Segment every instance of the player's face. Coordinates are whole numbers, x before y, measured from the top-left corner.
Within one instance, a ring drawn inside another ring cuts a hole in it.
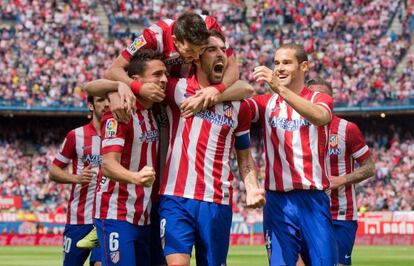
[[[200,54],[204,47],[202,46],[193,45],[185,40],[182,42],[178,41],[174,38],[174,43],[178,52],[186,63],[190,63],[195,60],[199,58]]]
[[[102,116],[104,109],[109,106],[109,103],[106,97],[99,97],[95,96],[93,99],[94,105],[92,106],[94,115],[98,120],[100,120]]]
[[[275,54],[274,61],[275,65],[274,72],[276,76],[278,81],[280,84],[289,88],[296,82],[301,75],[304,75],[304,72],[299,63],[296,57],[296,53],[294,49],[283,48],[277,50]]]
[[[152,60],[146,63],[146,69],[143,76],[140,77],[140,82],[142,83],[151,82],[155,83],[161,87],[163,89],[167,88],[166,87],[167,81],[167,75],[168,73],[165,65],[162,61],[158,60]]]
[[[310,88],[311,90],[319,92],[328,94],[329,95],[330,95],[330,91],[328,87],[326,85],[318,84],[313,84],[309,86],[309,90]]]
[[[205,49],[203,53],[200,57],[200,64],[203,71],[207,76],[208,81],[211,83],[221,83],[223,78],[225,69],[227,65],[227,60],[225,43],[221,39],[217,37],[211,36],[213,37],[209,37],[208,44]]]

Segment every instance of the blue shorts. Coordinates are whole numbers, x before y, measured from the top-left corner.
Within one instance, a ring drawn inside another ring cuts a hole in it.
[[[80,249],[76,247],[76,243],[87,235],[93,228],[93,224],[80,225],[76,225],[66,224],[63,236],[64,236],[64,241],[63,245],[64,251],[64,266],[83,266],[89,255],[91,252],[90,262],[90,266],[97,262],[101,261],[101,253],[99,247],[92,249],[92,251],[88,249]]]
[[[352,265],[351,256],[354,244],[357,228],[358,226],[357,221],[349,221],[333,220],[334,229],[338,250],[339,263],[345,265]]]
[[[128,222],[110,219],[95,219],[95,224],[102,253],[102,265],[104,266],[108,265],[125,266],[133,265],[142,266],[150,266],[150,240],[151,230],[150,226],[140,226],[132,224]]]
[[[202,266],[207,265],[212,266],[219,265],[225,265],[229,246],[230,231],[232,220],[232,213],[231,206],[179,197],[163,195],[161,198],[159,211],[161,220],[160,222],[161,236],[165,256],[178,253],[191,254],[193,246],[195,245],[196,257],[196,264]]]
[[[266,196],[266,204],[264,208],[264,220],[263,222],[266,245],[270,265],[290,265],[295,266],[300,253],[306,265],[311,265],[332,266],[338,264],[337,251],[330,211],[330,205],[328,196],[322,191],[296,190],[288,192],[283,192],[267,191]]]
[[[158,211],[159,211],[159,202],[155,203],[153,203],[151,210],[151,265],[153,266],[162,265],[166,265],[166,261],[164,256],[163,251],[161,244],[160,231],[160,219]]]

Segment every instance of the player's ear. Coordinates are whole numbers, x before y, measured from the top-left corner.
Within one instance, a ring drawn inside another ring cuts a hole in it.
[[[309,61],[303,61],[300,65],[300,67],[303,72],[307,72],[309,69]]]

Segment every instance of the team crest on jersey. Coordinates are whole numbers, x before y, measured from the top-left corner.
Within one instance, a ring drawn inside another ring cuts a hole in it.
[[[338,135],[334,134],[331,134],[329,137],[329,146],[332,147],[337,147],[338,145]]]
[[[105,137],[109,138],[114,137],[116,136],[118,123],[114,118],[113,118],[106,120],[105,131]]]
[[[233,114],[233,107],[231,103],[224,103],[223,107],[224,115],[229,118],[231,118]]]
[[[111,260],[114,264],[118,263],[120,259],[120,252],[118,251],[113,251],[115,252],[110,252],[110,256]]]
[[[127,51],[131,54],[133,55],[134,54],[142,47],[147,44],[147,42],[142,34],[141,36],[137,37],[132,44],[128,46]]]

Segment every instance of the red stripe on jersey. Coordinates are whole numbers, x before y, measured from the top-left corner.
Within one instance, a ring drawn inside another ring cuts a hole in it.
[[[179,171],[177,174],[177,182],[175,183],[174,194],[176,196],[183,196],[184,194],[185,187],[188,174],[188,165],[189,161],[185,158],[188,158],[188,148],[190,140],[189,139],[193,119],[189,119],[185,121],[185,125],[183,129],[182,136],[182,148],[183,146],[182,152],[180,158]]]
[[[84,218],[86,199],[88,188],[89,187],[88,184],[82,184],[81,186],[79,198],[78,207],[77,219],[79,223],[84,223]],[[83,148],[92,146],[92,138],[84,138],[84,146]],[[88,163],[84,162],[83,164],[83,168],[84,170],[86,166],[87,168]],[[84,134],[83,132],[84,136],[88,135],[87,134],[85,127],[84,129],[83,127]]]
[[[284,148],[286,156],[286,159],[289,166],[289,168],[291,175],[292,181],[292,185],[294,189],[302,189],[303,187],[301,178],[295,168],[294,156],[293,145],[293,131],[290,131],[286,130],[284,136],[285,141],[284,144]],[[287,114],[288,120],[292,120],[292,108],[288,108],[287,110]]]
[[[208,146],[204,143],[208,143],[209,134],[211,129],[211,124],[206,121],[203,121],[203,125],[202,126],[203,130],[200,130],[200,133],[198,139],[200,140],[197,142],[196,151],[197,149],[195,164],[196,162],[196,168],[202,169],[204,166],[205,159],[207,147]],[[195,188],[194,198],[199,200],[203,200],[205,190],[204,175],[198,172],[197,173],[197,178]],[[216,167],[215,165],[214,168]]]
[[[330,165],[329,170],[330,168],[330,176],[338,176],[339,174],[338,167],[333,167],[331,166],[338,165],[338,157],[336,156],[329,156],[329,161]],[[331,202],[331,206],[338,206],[339,204],[338,195],[338,191],[337,189],[333,189],[330,193]],[[331,122],[330,129],[331,131],[338,132],[339,123],[337,124]],[[339,212],[334,212],[336,213],[331,212],[332,216],[332,219],[337,219],[338,213]]]
[[[145,211],[144,204],[144,190],[142,186],[135,186],[135,192],[137,196],[137,198],[134,205],[135,211],[133,219],[133,224],[137,224],[140,219],[143,212],[144,209]],[[147,165],[147,156],[146,158],[148,147],[148,143],[144,142],[142,145],[141,149],[141,153],[140,160],[138,166],[138,171],[140,171],[143,167]],[[147,130],[145,123],[141,123],[140,128],[141,126],[141,132],[146,132]],[[144,121],[144,116],[139,112],[137,113],[138,119],[138,121]],[[134,136],[134,138],[140,137],[138,136]]]
[[[213,167],[213,176],[216,177],[221,177],[223,174],[223,161],[224,157],[226,137],[229,133],[229,128],[223,127],[222,127],[220,131],[216,148]],[[220,178],[214,178],[214,194],[213,201],[217,203],[221,203],[223,197],[224,197],[222,189],[222,182]],[[229,180],[231,183],[232,179],[232,174]],[[232,194],[230,193],[229,197]]]
[[[273,171],[277,173],[283,174],[282,170],[283,172],[282,164],[280,156],[276,156],[277,151],[275,151],[274,162],[274,169],[270,169],[270,164],[268,160],[266,163],[266,174],[267,178],[265,180],[265,189],[269,190],[270,188],[270,179],[269,175],[270,171]],[[279,147],[280,143],[276,133],[276,128],[272,127],[270,128],[271,132],[270,136],[271,138],[271,142],[274,143],[274,147]],[[283,178],[274,178],[275,182],[275,188],[276,190],[283,189],[284,185],[283,182]],[[280,108],[276,108],[277,103],[278,99],[273,107],[275,110],[271,116],[272,117],[278,117],[281,110]],[[265,150],[266,150],[273,147],[267,147],[267,142],[265,138]],[[266,135],[266,130],[264,125],[263,127],[264,131],[263,136],[264,138]],[[264,111],[261,116],[261,121],[264,121]],[[268,154],[266,152],[266,157],[269,161],[270,158],[268,158]]]

